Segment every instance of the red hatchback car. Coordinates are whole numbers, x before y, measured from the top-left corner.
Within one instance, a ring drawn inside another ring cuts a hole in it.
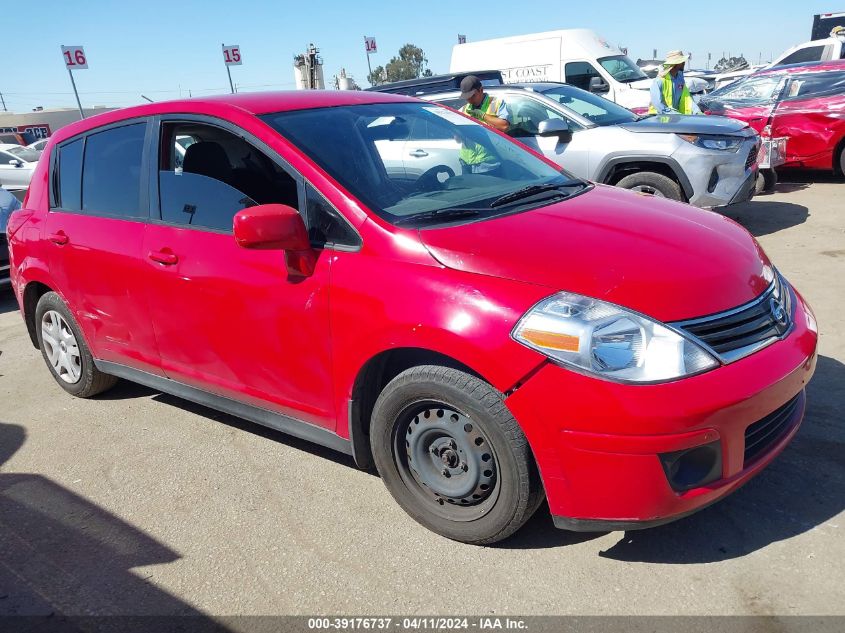
[[[827,170],[845,173],[845,60],[772,68],[750,75],[709,94],[699,104],[706,113],[732,117],[746,122],[761,134],[764,142],[768,139],[785,139],[785,154],[776,162],[788,167]]]
[[[362,468],[375,466],[395,500],[418,522],[452,539],[473,543],[494,543],[519,529],[546,497],[557,527],[578,530],[632,529],[664,523],[700,509],[736,489],[772,461],[796,433],[805,411],[805,385],[815,369],[817,330],[811,310],[742,227],[716,213],[570,178],[554,165],[484,125],[446,108],[397,95],[322,91],[230,96],[147,105],[108,113],[62,128],[52,137],[23,206],[9,221],[12,282],[27,329],[59,385],[76,396],[93,397],[123,377],[345,452]],[[444,165],[417,177],[384,167],[393,152],[419,138],[462,157],[462,174]]]

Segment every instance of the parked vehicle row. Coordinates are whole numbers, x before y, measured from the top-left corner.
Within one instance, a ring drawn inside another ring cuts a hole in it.
[[[505,101],[512,118],[508,134],[544,155],[578,177],[709,208],[747,201],[753,194],[757,172],[758,136],[748,125],[728,118],[679,116],[642,117],[604,98],[567,84],[547,82],[498,84],[488,76],[485,93]],[[406,170],[412,178],[441,169],[453,174],[460,173],[460,144],[451,138],[435,138],[427,129],[410,129],[405,137],[382,141],[378,146],[393,171]],[[422,98],[458,109],[465,103],[448,82],[460,81],[462,74],[442,77],[424,78],[418,81]],[[374,90],[414,92],[416,82],[406,81],[396,85],[381,86]]]
[[[765,468],[796,434],[805,410],[804,387],[815,369],[817,330],[812,311],[745,229],[716,213],[579,179],[507,136],[441,105],[389,94],[316,91],[233,95],[151,104],[103,114],[59,129],[50,139],[22,207],[8,222],[12,285],[27,329],[57,384],[73,395],[90,398],[125,378],[346,452],[363,468],[375,465],[390,493],[412,518],[439,534],[467,543],[493,543],[515,532],[547,498],[556,527],[590,531],[645,528],[685,516],[729,494]],[[473,147],[490,158],[484,174],[399,168],[392,151],[418,131],[427,140]],[[589,118],[615,114],[579,110],[581,92],[558,93],[571,101],[523,89],[527,107],[557,103],[583,133],[601,134],[602,126]],[[565,138],[565,124],[541,120],[537,142]],[[753,139],[745,132],[735,136],[742,150]]]

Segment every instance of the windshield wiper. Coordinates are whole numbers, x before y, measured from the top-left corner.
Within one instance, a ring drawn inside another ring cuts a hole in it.
[[[472,208],[446,208],[413,214],[397,220],[392,223],[395,225],[400,225],[422,220],[449,219],[454,218],[475,216],[480,214],[480,210]]]
[[[579,180],[568,180],[561,183],[551,183],[528,186],[511,193],[502,196],[493,201],[490,205],[491,209],[501,206],[545,192],[557,190],[565,187],[569,187],[584,184]]]

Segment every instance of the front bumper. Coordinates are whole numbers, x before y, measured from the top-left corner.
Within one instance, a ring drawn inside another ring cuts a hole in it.
[[[798,430],[804,411],[803,391],[815,368],[817,335],[814,318],[797,292],[793,330],[786,338],[746,358],[697,376],[658,385],[623,385],[575,373],[548,362],[507,398],[507,404],[524,430],[537,460],[552,515],[558,528],[590,531],[644,528],[668,522],[700,510],[731,493],[767,466],[786,446]],[[718,447],[720,459],[715,479],[682,490],[674,489],[660,456],[708,445]],[[778,435],[752,460],[745,457],[745,440],[747,428],[793,401],[798,402]]]
[[[753,184],[756,178],[759,147],[756,136],[749,136],[736,152],[730,152],[702,149],[684,141],[672,155],[688,176],[693,191],[688,203],[701,208],[713,208],[746,201],[752,196],[754,191]],[[746,185],[752,183],[751,189]]]

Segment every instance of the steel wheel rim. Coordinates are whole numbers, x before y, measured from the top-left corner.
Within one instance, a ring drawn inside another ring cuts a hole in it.
[[[666,196],[660,191],[656,188],[652,186],[648,185],[638,185],[631,188],[631,190],[641,193],[654,196],[654,197],[665,198]]]
[[[473,521],[488,513],[496,503],[500,488],[497,455],[487,437],[471,417],[444,403],[426,400],[410,406],[399,415],[394,434],[394,461],[406,486],[421,502],[427,510],[441,517],[455,521]]]
[[[78,344],[71,328],[61,314],[54,310],[49,310],[43,315],[41,323],[41,332],[42,346],[48,361],[56,374],[61,380],[69,384],[75,384],[80,380],[82,373],[81,356]]]

